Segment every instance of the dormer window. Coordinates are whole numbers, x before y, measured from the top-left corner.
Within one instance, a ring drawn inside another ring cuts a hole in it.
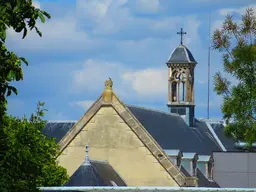
[[[183,155],[181,151],[179,150],[164,150],[165,152],[168,156],[171,161],[172,161],[179,169],[181,165],[181,160]]]
[[[214,165],[213,158],[210,156],[204,155],[200,155],[198,161],[198,167],[199,169],[203,174],[209,181],[213,181],[213,169]]]
[[[194,176],[198,175],[197,174],[197,165],[198,155],[195,153],[183,153],[182,161],[181,164],[189,174],[189,175]]]

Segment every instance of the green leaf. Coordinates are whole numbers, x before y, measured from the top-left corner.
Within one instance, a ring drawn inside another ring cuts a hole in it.
[[[7,79],[10,81],[15,79],[16,77],[16,73],[12,70],[10,70],[7,76]]]
[[[230,81],[222,76],[218,73],[215,74],[214,79],[214,89],[217,94],[224,96],[223,103],[221,107],[224,119],[230,123],[226,126],[224,131],[227,136],[232,138],[235,140],[239,140],[247,143],[250,148],[252,143],[256,142],[256,118],[255,116],[256,112],[255,108],[256,104],[256,94],[252,94],[256,89],[256,77],[255,73],[256,53],[256,44],[254,40],[256,39],[256,34],[251,32],[256,30],[256,18],[254,9],[248,8],[241,18],[241,22],[235,22],[232,16],[227,16],[221,28],[215,31],[213,35],[213,47],[221,52],[224,52],[223,57],[223,63],[224,71],[233,77],[232,81]]]
[[[0,39],[4,42],[5,42],[6,36],[6,30],[4,30],[0,32]]]
[[[35,26],[36,32],[40,35],[38,36],[42,37],[42,34],[40,30]]]
[[[8,88],[7,95],[7,97],[11,95],[11,89]]]
[[[42,13],[40,12],[38,12],[38,15],[42,23],[45,23],[45,19]]]
[[[8,88],[17,95],[18,94],[18,90],[14,87],[13,86],[9,86]]]
[[[16,71],[15,76],[16,74],[15,78],[16,76],[16,81],[24,80],[23,79],[23,73],[22,68],[20,68]]]
[[[45,11],[41,11],[43,14],[44,15],[49,19],[51,18],[51,15]]]
[[[21,32],[24,27],[20,25],[21,26],[18,26],[15,30],[15,32],[19,32],[17,33]]]
[[[23,35],[22,39],[24,39],[26,37],[27,33],[27,29],[26,26],[23,30]]]
[[[18,58],[25,63],[27,65],[28,65],[28,61],[23,57]]]

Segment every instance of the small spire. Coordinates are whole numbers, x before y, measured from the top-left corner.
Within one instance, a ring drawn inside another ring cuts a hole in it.
[[[89,155],[89,146],[90,145],[86,144],[86,148],[85,152],[86,150],[85,156],[85,160],[83,164],[84,165],[92,165],[90,164]]]

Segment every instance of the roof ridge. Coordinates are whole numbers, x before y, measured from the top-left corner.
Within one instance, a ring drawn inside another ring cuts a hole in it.
[[[48,120],[47,123],[75,123],[78,121],[76,120]]]
[[[156,112],[162,113],[168,115],[172,115],[182,117],[180,115],[176,113],[166,112],[156,109],[154,109],[146,107],[136,106],[137,105],[124,104],[128,107],[133,107],[137,108],[151,111]]]
[[[92,162],[93,164],[93,162],[97,163],[101,163],[108,164],[109,165],[108,161],[104,160],[90,160],[90,162]]]
[[[189,62],[192,62],[189,57],[188,51],[189,51],[187,47],[185,46],[184,45],[184,50],[186,57]]]

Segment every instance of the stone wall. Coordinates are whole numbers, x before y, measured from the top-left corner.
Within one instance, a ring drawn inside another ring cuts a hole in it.
[[[101,108],[85,126],[82,130],[68,145],[64,150],[62,155],[58,157],[59,164],[67,169],[69,175],[72,175],[77,168],[81,165],[84,160],[85,154],[85,145],[89,144],[89,157],[93,160],[106,160],[113,167],[126,183],[129,186],[178,186],[178,185],[167,172],[136,135],[111,106],[106,106]]]

